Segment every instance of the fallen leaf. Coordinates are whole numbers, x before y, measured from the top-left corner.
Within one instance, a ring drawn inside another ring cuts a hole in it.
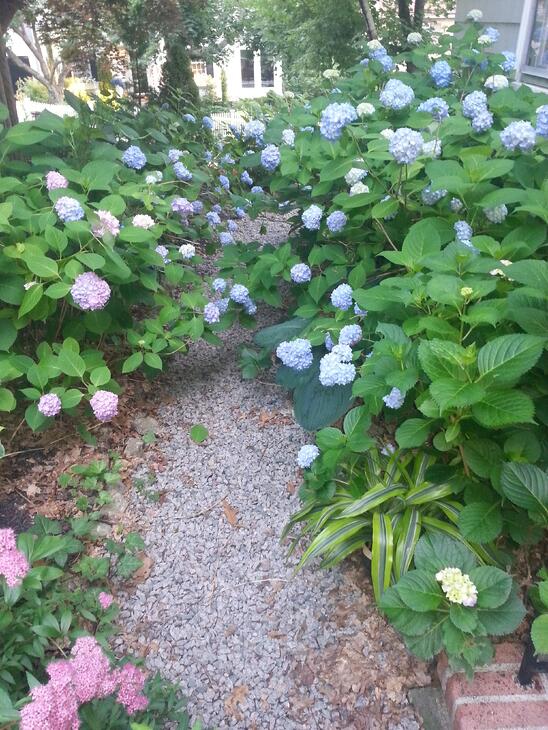
[[[25,491],[26,491],[27,496],[32,497],[33,497],[41,493],[42,490],[37,485],[33,483],[28,485]]]
[[[292,495],[294,494],[297,488],[297,483],[292,481],[289,481],[287,485],[287,492]]]
[[[238,526],[238,513],[236,509],[225,499],[223,499],[222,503],[224,515],[231,526],[235,527]]]
[[[153,565],[153,561],[150,557],[140,552],[139,551],[138,556],[142,561],[142,564],[140,568],[136,570],[131,579],[131,582],[135,584],[143,583],[149,576]]]
[[[242,721],[244,717],[238,706],[245,701],[246,698],[249,693],[249,689],[247,685],[237,685],[233,690],[227,698],[226,698],[224,703],[225,713],[233,717],[238,721]]]

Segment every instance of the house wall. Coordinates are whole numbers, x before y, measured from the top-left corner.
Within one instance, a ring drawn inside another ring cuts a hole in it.
[[[500,38],[491,48],[496,51],[509,51],[516,52],[520,26],[525,0],[458,0],[455,14],[457,21],[464,21],[468,12],[472,9],[477,8],[483,12],[482,24],[495,27],[500,33]]]

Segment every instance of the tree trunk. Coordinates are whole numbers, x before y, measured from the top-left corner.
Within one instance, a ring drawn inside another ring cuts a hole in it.
[[[8,118],[4,122],[4,126],[8,127],[12,126],[18,122],[17,110],[6,53],[5,35],[16,12],[24,6],[25,0],[0,0],[0,96],[3,103],[7,106],[9,114]]]
[[[369,40],[377,39],[377,34],[375,25],[373,17],[370,8],[369,4],[369,0],[359,0],[359,5],[365,20],[366,30]]]
[[[420,32],[422,29],[424,21],[425,5],[425,0],[415,0],[414,11],[413,25],[416,31]]]
[[[412,24],[409,5],[409,0],[398,0],[398,13],[404,34],[408,34],[412,29]]]

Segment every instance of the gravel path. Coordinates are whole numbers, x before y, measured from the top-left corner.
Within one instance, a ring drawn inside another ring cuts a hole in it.
[[[310,439],[294,422],[286,393],[270,382],[242,381],[237,364],[237,345],[250,334],[235,329],[223,336],[225,347],[216,349],[199,342],[188,357],[179,359],[164,382],[166,401],[157,415],[160,425],[160,446],[165,464],[155,486],[164,496],[158,504],[133,490],[131,510],[137,517],[152,563],[150,574],[131,594],[119,596],[126,646],[145,654],[147,666],[180,683],[189,700],[190,715],[203,718],[206,727],[269,730],[379,728],[416,730],[419,726],[405,696],[408,687],[429,682],[423,666],[412,661],[395,635],[376,612],[362,562],[356,560],[329,572],[303,571],[294,578],[278,536],[291,513],[299,506],[295,490],[300,481],[294,460],[299,447]],[[188,434],[191,424],[204,423],[211,435],[201,446],[192,442]],[[286,234],[283,225],[276,228],[277,241]],[[264,325],[269,316],[262,313],[259,324]]]

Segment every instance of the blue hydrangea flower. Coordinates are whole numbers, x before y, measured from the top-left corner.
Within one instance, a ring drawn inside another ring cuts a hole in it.
[[[230,299],[228,298],[222,298],[218,300],[217,299],[216,303],[221,315],[225,313],[226,313],[227,310],[229,305]]]
[[[193,114],[187,113],[182,116],[182,118],[183,120],[188,122],[195,123],[196,121],[196,119]]]
[[[411,87],[396,79],[390,79],[383,88],[379,98],[381,104],[385,107],[394,110],[401,110],[410,105],[414,99],[414,92]]]
[[[211,151],[207,150],[204,153],[204,161],[205,159],[206,163],[210,163],[212,161],[213,157],[213,155]]]
[[[497,42],[500,36],[500,33],[496,28],[489,26],[483,29],[483,35],[486,35],[491,41],[493,43]]]
[[[396,161],[400,164],[411,164],[421,155],[424,142],[423,136],[419,132],[404,127],[397,130],[389,141],[389,151],[393,156]]]
[[[422,190],[421,195],[422,202],[426,205],[433,205],[443,198],[449,191],[442,189],[435,191],[431,190],[430,186],[428,186]]]
[[[457,221],[454,225],[455,234],[457,239],[461,241],[470,240],[473,235],[473,230],[469,224],[465,221]]]
[[[356,373],[356,369],[354,364],[350,362],[343,362],[340,358],[339,354],[335,352],[335,348],[340,346],[335,346],[332,351],[321,358],[320,363],[319,380],[324,387],[332,387],[336,385],[346,385],[350,383],[355,379]]]
[[[452,71],[448,62],[444,60],[437,60],[430,69],[429,74],[437,88],[446,88],[451,84],[452,78]]]
[[[207,324],[214,324],[219,322],[220,320],[221,313],[218,306],[216,302],[210,302],[205,305],[203,314],[204,320]]]
[[[503,51],[502,54],[505,58],[505,61],[501,64],[501,68],[505,73],[510,74],[516,67],[516,56],[514,52],[508,51]]]
[[[459,212],[463,207],[463,203],[457,198],[453,197],[450,202],[450,207],[453,212]]]
[[[54,208],[59,218],[65,223],[78,221],[84,218],[85,212],[79,201],[68,196],[63,196],[58,199],[54,205]]]
[[[526,121],[513,121],[500,133],[500,138],[503,145],[508,151],[514,151],[517,149],[523,152],[528,152],[532,150],[536,141],[536,135],[535,130],[530,122]]]
[[[176,162],[173,166],[174,173],[178,179],[187,182],[191,181],[193,177],[192,173],[188,169],[182,162]]]
[[[122,159],[123,164],[130,168],[138,170],[142,169],[147,164],[147,159],[145,155],[139,147],[135,145],[132,145],[123,152]]]
[[[330,141],[335,141],[339,139],[345,126],[351,123],[357,119],[357,113],[355,108],[349,103],[331,103],[322,112],[320,120],[320,131],[323,137]]]
[[[487,219],[491,222],[495,224],[499,224],[504,221],[508,214],[508,210],[506,204],[502,204],[494,207],[484,209],[484,213]]]
[[[252,188],[254,182],[249,173],[246,169],[240,174],[240,179],[242,183],[247,185]]]
[[[314,131],[314,127],[310,126],[303,126],[305,127],[301,127],[300,130],[302,132],[309,132],[313,133]]]
[[[221,159],[221,163],[224,165],[231,165],[235,164],[235,161],[233,157],[229,154],[225,154]]]
[[[215,292],[219,293],[223,293],[227,287],[227,283],[225,279],[221,278],[217,278],[213,280],[212,284],[212,288]]]
[[[335,211],[329,215],[326,221],[327,226],[330,231],[334,233],[341,231],[345,226],[347,221],[347,217],[344,212],[340,211]]]
[[[543,137],[548,137],[548,104],[540,106],[536,110],[536,128],[535,130],[537,134]]]
[[[312,345],[309,340],[302,338],[298,338],[294,340],[281,342],[276,349],[276,355],[281,360],[284,365],[297,371],[301,371],[309,368],[313,361]]]
[[[458,242],[460,246],[468,252],[469,252],[475,255],[479,253],[479,249],[478,249],[474,246],[470,240],[459,240]]]
[[[259,120],[251,120],[244,125],[243,132],[243,138],[246,140],[250,139],[254,139],[258,143],[262,143],[264,133],[266,128],[264,123]]]
[[[234,244],[234,239],[231,233],[229,232],[221,232],[219,235],[219,240],[222,246],[230,245]]]
[[[298,263],[293,266],[290,271],[290,275],[293,282],[298,284],[307,282],[311,280],[312,273],[310,268],[307,264],[303,263]]]
[[[399,409],[403,404],[405,399],[405,395],[397,388],[393,387],[390,392],[390,393],[384,396],[383,400],[386,406],[392,409]]]
[[[206,213],[206,218],[208,222],[210,225],[215,226],[220,225],[221,221],[220,216],[213,210]]]
[[[245,312],[249,315],[255,315],[257,311],[257,305],[248,297],[244,302],[243,304]]]
[[[480,134],[485,132],[492,127],[493,123],[493,115],[489,110],[485,109],[474,116],[471,121],[472,128],[476,133]]]
[[[295,132],[291,128],[283,129],[282,136],[282,142],[287,145],[292,147],[295,142]]]
[[[240,128],[236,125],[232,123],[231,122],[228,126],[230,130],[235,137],[239,139],[241,135]]]
[[[250,192],[256,194],[262,194],[264,191],[262,187],[263,186],[256,185],[252,187]]]
[[[487,110],[487,97],[485,93],[481,91],[473,91],[465,96],[462,102],[462,110],[463,116],[471,119],[480,113]]]
[[[230,293],[230,299],[236,303],[243,304],[249,297],[249,290],[244,285],[236,284],[231,287]]]
[[[318,230],[320,227],[323,214],[322,208],[314,204],[313,204],[303,212],[302,217],[302,221],[304,226],[309,230]]]
[[[320,454],[319,448],[315,445],[305,445],[300,448],[297,457],[297,462],[298,466],[302,469],[308,469]]]
[[[361,309],[357,303],[355,303],[354,306],[354,313],[359,316],[366,316],[368,312],[365,310]]]
[[[358,342],[359,342],[362,337],[362,328],[357,324],[350,324],[342,327],[339,336],[339,344],[344,345],[352,346]]]
[[[350,345],[340,343],[333,346],[331,352],[334,355],[338,357],[341,362],[352,362],[352,351]]]
[[[230,219],[226,221],[226,223],[228,230],[232,233],[236,232],[238,229],[238,224],[233,220]]]
[[[195,214],[199,214],[203,212],[204,206],[202,202],[203,201],[196,200],[191,203],[193,212]]]
[[[353,288],[347,283],[342,283],[333,290],[330,297],[332,305],[344,311],[348,310],[352,305]]]
[[[329,332],[325,336],[324,342],[326,350],[329,352],[333,349],[334,345],[334,342]]]
[[[222,207],[219,203],[212,205],[212,211],[219,214],[222,212]]]
[[[219,181],[221,185],[225,190],[229,190],[230,188],[230,182],[228,177],[224,175],[220,175],[219,177]]]
[[[277,168],[280,163],[280,152],[277,146],[273,144],[269,144],[262,150],[260,159],[262,166],[269,172],[273,172]]]
[[[212,119],[208,116],[204,116],[202,119],[202,126],[206,129],[210,131],[212,131],[214,127],[214,123]]]
[[[246,216],[245,210],[243,208],[239,207],[235,207],[234,210],[235,215],[240,219],[245,218]]]
[[[170,149],[168,152],[168,158],[171,163],[174,163],[178,161],[181,156],[183,156],[183,152],[181,150],[177,149]]]
[[[389,72],[393,70],[395,66],[395,64],[391,56],[385,55],[377,59],[385,72]]]
[[[440,122],[449,115],[449,107],[445,100],[439,97],[431,97],[423,102],[418,106],[417,111],[422,112],[430,113],[435,121]]]

